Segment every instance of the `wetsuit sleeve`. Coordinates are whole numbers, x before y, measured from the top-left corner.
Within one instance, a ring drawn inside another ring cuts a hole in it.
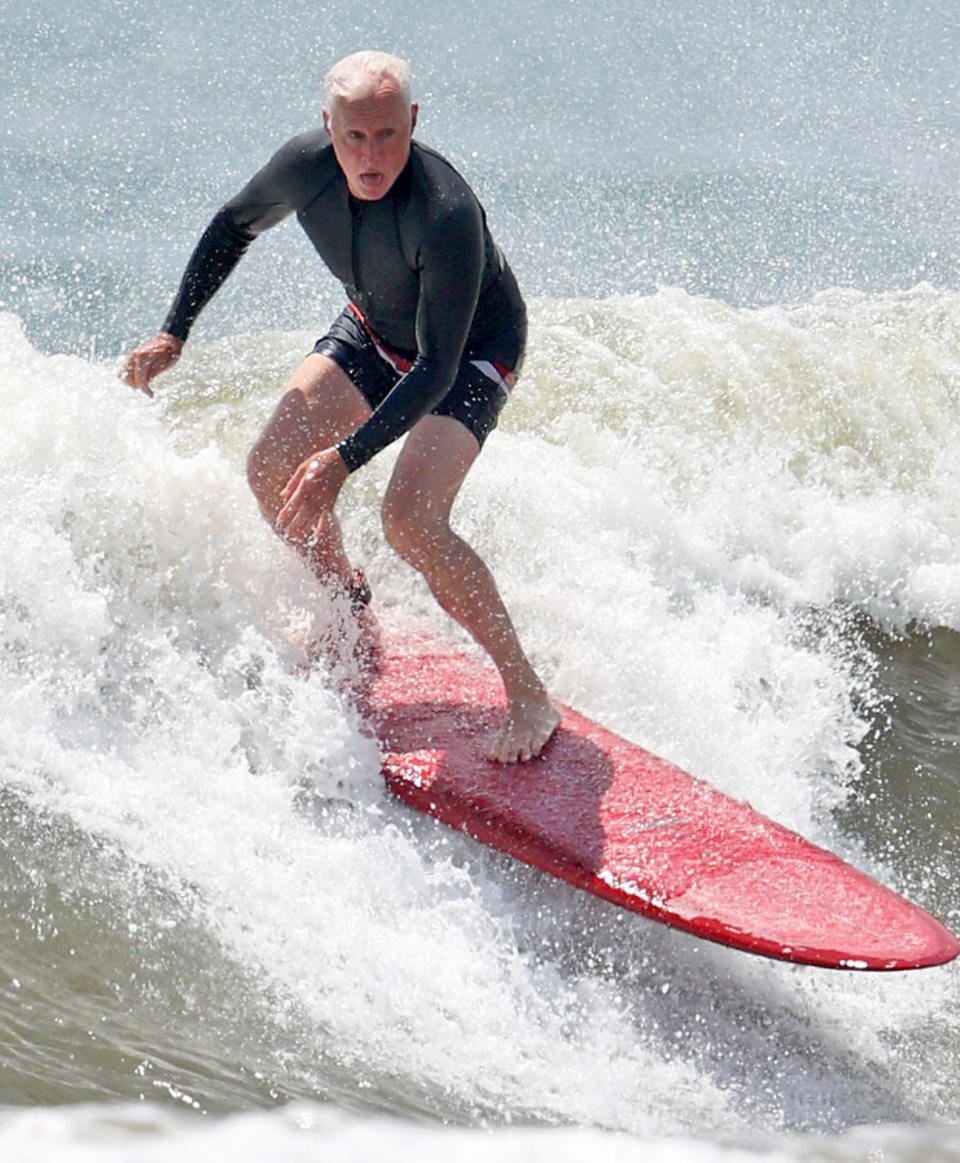
[[[182,340],[186,339],[195,320],[238,263],[255,237],[287,216],[294,208],[290,200],[287,175],[290,168],[292,149],[288,142],[246,186],[217,213],[201,237],[189,261],[176,296],[161,330]]]
[[[410,371],[394,387],[370,418],[357,431],[336,446],[351,473],[409,430],[445,396],[454,383],[476,309],[484,266],[484,230],[482,212],[474,199],[465,198],[451,208],[447,206],[440,220],[428,224],[420,251],[420,293],[417,315],[417,357]]]

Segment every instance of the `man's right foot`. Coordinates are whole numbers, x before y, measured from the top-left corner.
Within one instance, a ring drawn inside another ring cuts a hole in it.
[[[347,587],[347,592],[350,600],[351,610],[354,614],[359,614],[361,610],[369,606],[372,599],[372,593],[364,572],[360,569],[355,569],[352,582]]]
[[[323,663],[329,670],[343,678],[346,671],[344,685],[358,693],[367,687],[379,672],[382,656],[379,625],[370,605],[372,595],[363,571],[356,570],[348,587],[336,582],[338,595],[333,604],[332,615],[328,624],[320,634],[305,646],[311,667]]]
[[[356,569],[353,580],[347,591],[350,604],[350,612],[354,620],[357,636],[353,647],[352,654],[359,667],[361,686],[367,685],[379,672],[382,662],[382,646],[379,624],[370,606],[373,594],[362,570]]]

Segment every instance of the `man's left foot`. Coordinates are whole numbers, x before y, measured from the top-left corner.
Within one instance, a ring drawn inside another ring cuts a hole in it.
[[[488,753],[488,759],[502,763],[526,762],[539,756],[561,722],[561,714],[544,692],[542,698],[525,700],[509,706],[505,723],[494,740]]]

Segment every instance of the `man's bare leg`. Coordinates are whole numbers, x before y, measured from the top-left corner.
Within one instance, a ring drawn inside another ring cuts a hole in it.
[[[272,416],[250,453],[247,466],[248,480],[263,514],[273,526],[284,503],[281,492],[300,463],[312,452],[329,447],[356,429],[370,414],[370,409],[362,395],[336,363],[327,357],[311,353],[294,374]],[[313,536],[309,543],[294,543],[297,549],[322,582],[337,584],[346,591],[352,587],[354,575],[344,551],[341,532],[336,517],[331,515],[320,536]]]
[[[400,455],[383,506],[384,530],[393,548],[424,575],[432,592],[445,611],[467,630],[492,659],[503,679],[508,705],[506,721],[487,752],[490,758],[504,763],[536,757],[559,725],[560,716],[525,655],[491,573],[475,551],[449,527],[452,504],[480,448],[472,434],[455,419],[430,415],[419,422],[410,433]]]
[[[358,427],[371,414],[367,402],[339,366],[327,357],[310,354],[293,375],[284,394],[248,458],[248,479],[262,512],[273,527],[284,502],[282,491],[299,464],[312,453],[331,446]],[[357,576],[345,554],[339,522],[331,512],[321,530],[312,531],[309,541],[288,539],[324,586],[351,599],[352,615],[349,626],[342,627],[354,659],[360,663],[362,675],[376,669],[379,643],[377,623],[357,591]],[[327,656],[339,661],[341,645],[339,632],[334,631],[337,642],[320,640],[307,645],[308,654]]]

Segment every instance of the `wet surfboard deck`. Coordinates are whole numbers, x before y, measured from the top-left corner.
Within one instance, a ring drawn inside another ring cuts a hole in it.
[[[449,644],[413,629],[386,638],[382,670],[370,691],[370,708],[383,751],[384,776],[390,789],[410,805],[471,836],[610,902],[702,938],[776,959],[839,969],[896,970],[938,965],[952,960],[960,950],[956,938],[934,917],[839,858],[569,708],[542,757],[529,763],[502,765],[485,759],[487,745],[503,714],[502,688],[493,669]]]

